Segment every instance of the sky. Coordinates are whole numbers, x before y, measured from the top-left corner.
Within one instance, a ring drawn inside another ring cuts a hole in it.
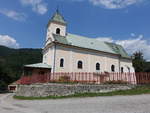
[[[68,24],[67,28],[67,32],[88,37],[93,38],[97,40],[106,41],[122,45],[125,49],[130,55],[137,51],[140,51],[144,53],[144,57],[146,60],[150,60],[150,0],[0,0],[0,45],[4,45],[13,48],[42,48],[45,44],[47,24],[50,19],[55,12],[58,6],[60,12],[64,17]]]

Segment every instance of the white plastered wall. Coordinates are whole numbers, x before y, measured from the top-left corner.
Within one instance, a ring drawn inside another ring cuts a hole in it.
[[[62,36],[66,36],[66,26],[64,25],[59,24],[52,22],[51,22],[48,27],[47,30],[46,42],[45,46],[52,42],[53,40],[54,42],[53,34],[56,34],[56,29],[59,28],[60,30],[60,35]]]
[[[115,72],[119,72],[119,58],[120,57],[109,54],[106,54],[101,52],[87,51],[79,49],[73,48],[68,48],[60,46],[57,46],[56,49],[56,59],[55,72],[111,72],[111,65],[115,65]],[[77,63],[80,59],[83,63],[83,69],[78,69],[77,67]],[[60,67],[60,59],[63,58],[64,60],[64,67]],[[100,63],[100,71],[96,71],[96,63]]]
[[[132,72],[130,73],[134,72],[135,72],[135,71],[132,64],[132,60],[128,59],[120,59],[120,67],[123,67],[124,72]]]
[[[44,51],[43,56],[43,63],[45,63],[52,66],[54,62],[54,46],[51,47]]]
[[[60,35],[62,36],[66,36],[66,26],[64,25],[54,23],[50,23],[50,25],[48,27],[47,33],[47,37],[46,41],[49,37],[53,37],[52,34],[56,34],[56,29],[59,28],[60,30]]]
[[[119,72],[119,67],[120,69],[119,64],[119,57],[118,56],[110,55],[106,55],[106,62],[105,60],[106,66],[105,71],[108,72],[113,72],[111,70],[111,66],[114,65],[115,67],[115,72]]]

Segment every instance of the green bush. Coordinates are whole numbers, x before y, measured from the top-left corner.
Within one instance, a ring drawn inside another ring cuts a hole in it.
[[[110,81],[107,81],[103,84],[128,84],[128,82],[121,80],[114,80]]]
[[[64,76],[60,76],[59,78],[59,82],[69,82],[70,81],[70,77],[65,75]]]

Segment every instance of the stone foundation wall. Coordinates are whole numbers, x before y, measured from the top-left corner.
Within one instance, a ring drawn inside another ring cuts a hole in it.
[[[16,96],[33,97],[38,97],[55,96],[64,96],[71,95],[77,93],[86,93],[84,92],[92,93],[105,92],[109,92],[119,90],[125,90],[130,89],[134,87],[133,85],[95,85],[79,84],[56,84],[52,83],[54,84],[45,84],[29,85],[19,85],[17,89]]]

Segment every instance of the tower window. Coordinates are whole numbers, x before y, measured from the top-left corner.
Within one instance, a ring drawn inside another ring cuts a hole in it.
[[[113,64],[111,67],[111,71],[114,72],[115,72],[115,66]]]
[[[60,67],[64,67],[64,59],[60,59]]]
[[[82,61],[78,61],[78,65],[77,63],[78,67],[78,69],[82,69],[83,68],[83,64]]]
[[[56,30],[56,34],[60,34],[60,28],[57,28]]]
[[[96,63],[96,70],[100,70],[100,64],[98,63]]]

